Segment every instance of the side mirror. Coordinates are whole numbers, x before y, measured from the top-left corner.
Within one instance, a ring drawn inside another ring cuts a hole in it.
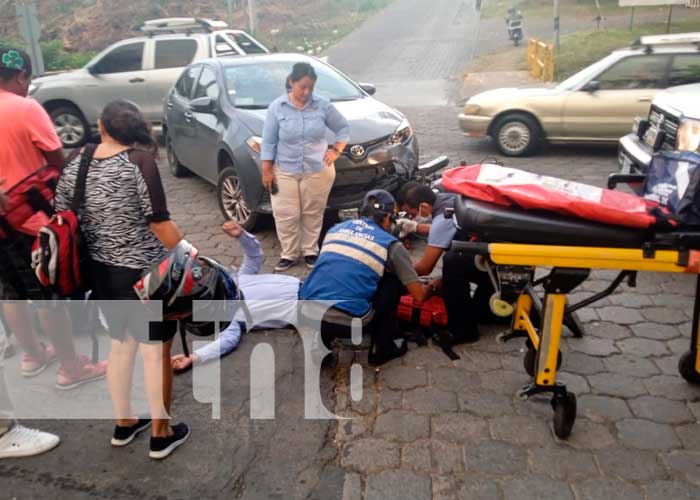
[[[192,111],[200,113],[207,113],[211,114],[215,112],[215,101],[210,97],[202,97],[192,100],[189,106]]]
[[[583,91],[592,93],[596,92],[600,90],[600,82],[595,80],[592,80],[588,82],[580,89]]]
[[[364,83],[359,84],[359,85],[361,89],[371,96],[375,94],[376,92],[376,88],[373,84],[365,83]]]

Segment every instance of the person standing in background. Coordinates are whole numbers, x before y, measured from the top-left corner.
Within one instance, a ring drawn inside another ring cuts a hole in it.
[[[296,63],[287,81],[288,93],[278,98],[269,105],[264,125],[261,152],[263,186],[271,192],[271,202],[278,237],[281,247],[281,258],[274,271],[284,271],[294,266],[301,256],[308,268],[312,268],[317,260],[319,239],[328,198],[335,179],[334,163],[342,153],[349,139],[349,124],[331,102],[313,93],[317,77],[315,70],[309,63]],[[326,138],[327,128],[336,134],[333,148],[329,148]]]

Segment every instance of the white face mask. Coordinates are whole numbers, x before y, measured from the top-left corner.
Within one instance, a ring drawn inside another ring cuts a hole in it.
[[[431,224],[432,220],[432,214],[425,216],[421,215],[420,208],[418,213],[413,219],[416,223],[421,224]]]

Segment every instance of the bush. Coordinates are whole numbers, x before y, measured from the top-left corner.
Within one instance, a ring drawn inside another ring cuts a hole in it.
[[[82,67],[93,57],[94,53],[71,53],[64,50],[62,43],[58,40],[47,42],[42,42],[41,47],[46,71],[57,71],[70,69],[74,69]]]

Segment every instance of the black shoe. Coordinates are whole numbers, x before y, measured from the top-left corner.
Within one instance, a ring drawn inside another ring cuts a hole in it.
[[[314,266],[319,256],[315,255],[308,255],[304,257],[304,260],[305,264],[308,269],[313,269]]]
[[[113,437],[110,444],[114,447],[123,447],[131,443],[137,435],[148,428],[151,424],[151,418],[139,418],[137,423],[131,426],[115,426]]]
[[[368,363],[372,366],[378,366],[386,363],[394,359],[401,357],[406,354],[408,347],[407,341],[403,340],[401,347],[395,347],[392,349],[384,351],[374,352],[371,348],[368,357]]]
[[[275,272],[282,272],[287,270],[291,268],[296,265],[296,261],[294,261],[287,259],[280,259],[280,260],[277,264],[274,269]]]
[[[149,457],[158,460],[168,457],[173,451],[187,440],[190,434],[190,429],[188,425],[184,423],[180,423],[173,426],[172,425],[173,435],[166,437],[151,437]]]

